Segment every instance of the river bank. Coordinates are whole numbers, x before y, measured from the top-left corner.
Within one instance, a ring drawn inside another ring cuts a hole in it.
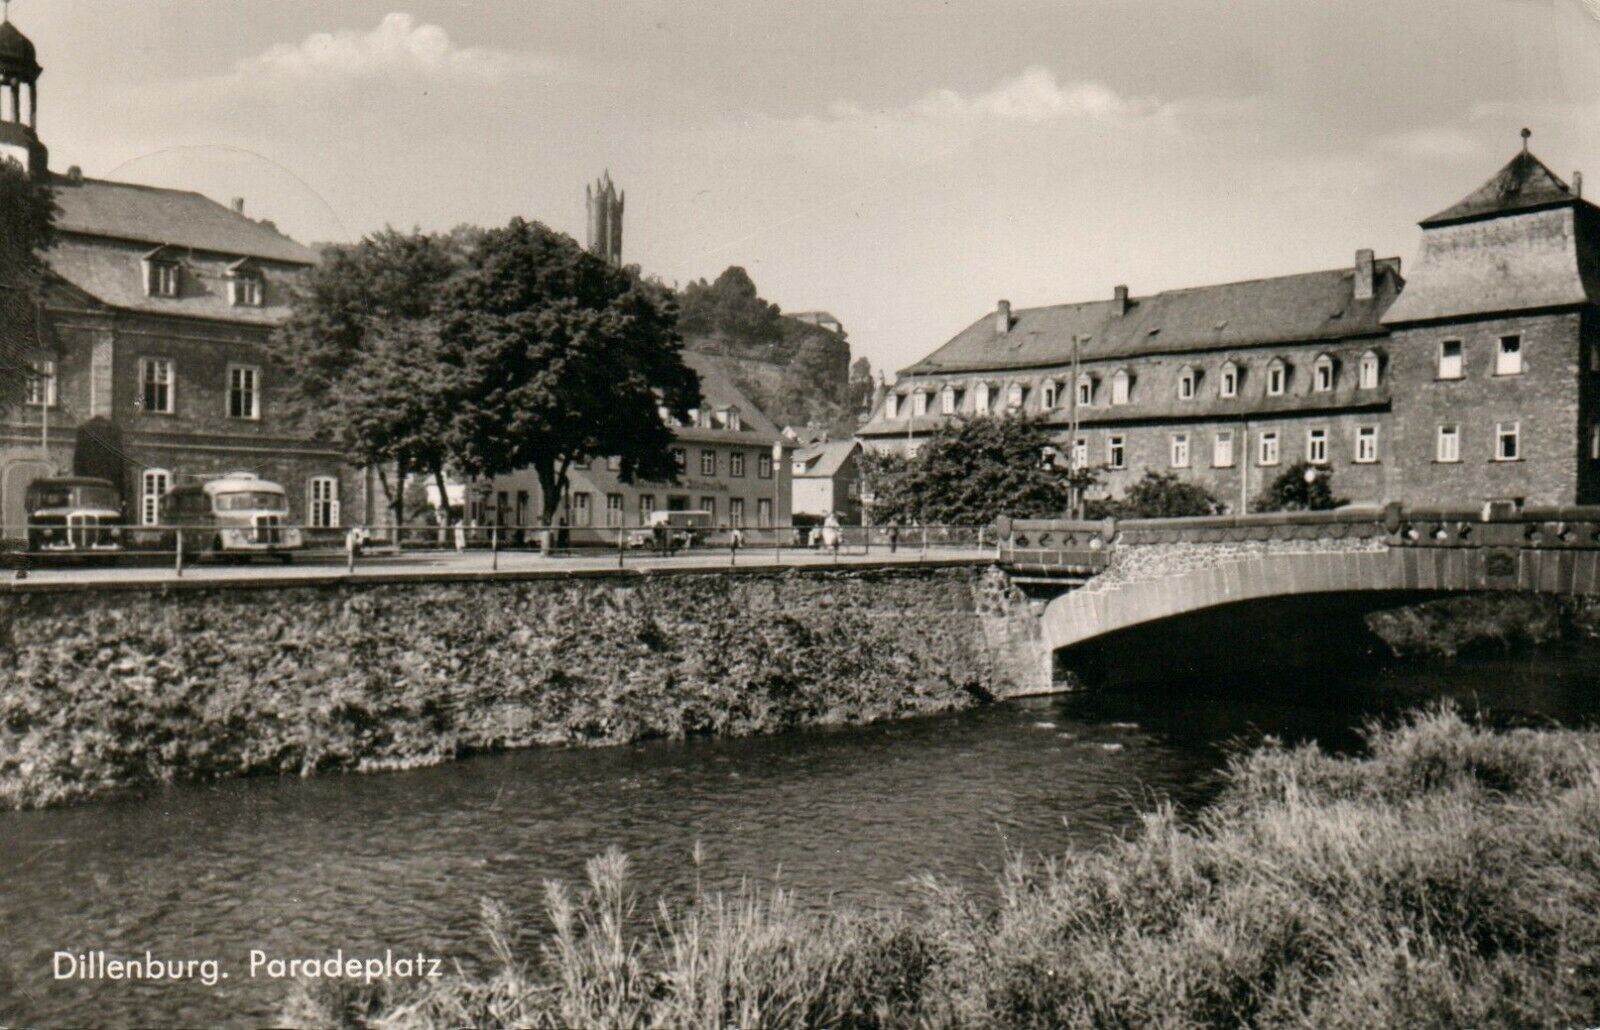
[[[547,886],[548,931],[534,948],[518,948],[516,923],[494,904],[483,915],[499,966],[484,975],[356,989],[325,981],[299,984],[283,1011],[287,1025],[352,1027],[712,1025],[810,1026],[1387,1025],[1574,1025],[1592,1022],[1600,1001],[1600,734],[1588,730],[1485,730],[1435,709],[1371,736],[1359,758],[1269,744],[1233,759],[1220,797],[1193,820],[1159,806],[1128,836],[1044,862],[1011,861],[995,903],[951,885],[926,881],[918,905],[899,910],[805,909],[786,893],[755,888],[664,904],[650,930],[635,928],[642,901],[630,890],[628,862],[616,853],[591,861],[584,887]]]
[[[650,738],[767,733],[798,726],[856,724],[960,709],[1031,687],[1025,604],[993,570],[960,568],[812,570],[783,573],[595,576],[443,583],[18,594],[0,600],[0,654],[8,665],[0,695],[0,808],[38,807],[94,797],[131,785],[254,775],[295,775],[417,767],[472,754],[543,745],[614,744]]]
[[[1459,655],[1510,651],[1517,648],[1567,640],[1600,639],[1600,606],[1594,599],[1518,593],[1486,593],[1460,596],[1369,614],[1367,624],[1397,658],[1451,659]]]

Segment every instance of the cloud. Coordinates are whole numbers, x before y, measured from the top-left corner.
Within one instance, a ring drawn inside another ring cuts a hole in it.
[[[1019,74],[998,83],[992,89],[969,96],[948,88],[934,89],[907,106],[869,110],[852,102],[837,102],[829,107],[827,120],[841,123],[867,121],[882,122],[917,121],[941,123],[1009,122],[1035,125],[1066,118],[1102,120],[1148,115],[1160,109],[1158,103],[1146,98],[1126,98],[1099,82],[1086,81],[1061,84],[1054,71],[1042,66],[1030,66]]]
[[[370,31],[345,30],[314,33],[298,43],[280,43],[257,55],[238,61],[227,79],[237,82],[267,81],[305,83],[344,82],[401,76],[420,79],[497,81],[520,74],[554,71],[555,62],[548,58],[485,48],[457,46],[441,26],[418,22],[410,13],[389,13]]]

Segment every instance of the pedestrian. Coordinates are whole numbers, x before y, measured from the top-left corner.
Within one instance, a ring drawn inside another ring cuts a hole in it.
[[[455,522],[453,529],[454,543],[455,550],[459,553],[464,552],[466,548],[466,533],[465,520],[464,518]]]
[[[744,541],[742,530],[739,526],[734,526],[731,531],[730,536],[730,549],[735,552],[742,548]]]
[[[898,544],[899,534],[898,522],[892,522],[888,528],[888,533],[889,549],[891,554],[896,552]]]
[[[569,546],[569,537],[568,524],[565,514],[560,514],[557,521],[556,545],[558,552],[565,553]]]
[[[824,544],[835,556],[839,552],[841,532],[840,523],[836,512],[830,511],[825,518],[822,531]]]

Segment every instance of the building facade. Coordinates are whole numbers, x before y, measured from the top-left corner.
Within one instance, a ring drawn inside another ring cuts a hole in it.
[[[23,496],[29,482],[40,476],[71,472],[86,445],[113,460],[128,523],[155,524],[160,494],[184,481],[243,469],[285,486],[295,523],[331,527],[360,519],[366,503],[363,478],[344,465],[338,453],[297,429],[282,402],[283,381],[273,370],[264,346],[274,328],[287,318],[294,284],[317,261],[314,252],[243,213],[243,200],[224,206],[195,193],[86,178],[76,168],[54,175],[32,122],[8,121],[0,135],[0,159],[14,159],[35,174],[48,176],[59,208],[55,242],[43,255],[49,270],[26,403],[0,415],[0,510],[8,536],[19,536],[26,518]],[[0,84],[17,79],[32,89],[39,72],[32,45],[8,22],[0,39]]]
[[[574,530],[645,526],[655,510],[707,511],[716,527],[766,528],[791,524],[792,486],[788,445],[774,424],[706,356],[685,351],[683,359],[700,377],[702,402],[689,424],[673,425],[673,451],[680,471],[676,483],[622,482],[616,459],[599,459],[570,468],[568,488],[557,517]],[[501,526],[513,535],[539,525],[543,504],[537,475],[530,469],[498,477],[468,490],[473,499],[468,519],[478,526]],[[587,543],[579,531],[573,539]]]
[[[832,441],[823,440],[796,450],[791,459],[794,498],[793,507],[795,516],[820,521],[833,513],[843,525],[861,525],[864,519],[860,490],[861,471],[859,457],[863,446],[856,440]]]
[[[1479,505],[1491,499],[1540,504],[1600,503],[1600,211],[1532,156],[1525,150],[1463,201],[1422,222],[1422,252],[1408,282],[1398,261],[1361,250],[1347,268],[1137,296],[1118,286],[1109,299],[1013,311],[1007,301],[899,375],[858,434],[874,450],[906,450],[950,420],[1012,411],[1041,418],[1053,429],[1061,461],[1104,469],[1104,492],[1119,495],[1148,468],[1202,484],[1238,512],[1288,466],[1303,461],[1331,471],[1334,493],[1355,502]]]

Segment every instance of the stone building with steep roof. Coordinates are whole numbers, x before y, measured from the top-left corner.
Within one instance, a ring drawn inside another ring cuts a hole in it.
[[[1105,468],[1105,492],[1119,495],[1149,468],[1203,484],[1236,512],[1287,467],[1301,460],[1332,471],[1334,492],[1353,501],[1477,505],[1493,499],[1540,504],[1600,503],[1600,212],[1524,149],[1503,169],[1462,201],[1422,222],[1422,249],[1408,281],[1399,261],[1362,250],[1346,268],[1136,296],[1119,285],[1108,299],[1013,311],[1006,300],[901,374],[858,434],[874,450],[905,450],[951,419],[1017,412],[1042,418],[1055,432],[1060,460]]]
[[[119,457],[126,519],[131,523],[155,523],[159,495],[186,479],[246,469],[285,486],[294,522],[331,527],[360,519],[366,506],[365,483],[328,445],[309,438],[289,418],[264,346],[271,332],[288,317],[292,287],[318,257],[267,222],[246,217],[241,199],[226,207],[194,192],[86,178],[77,169],[52,174],[36,128],[38,72],[32,44],[8,22],[0,26],[0,90],[12,99],[0,118],[0,155],[49,180],[59,209],[54,244],[43,255],[49,272],[27,403],[0,415],[0,517],[8,536],[21,535],[24,490],[35,477],[71,471],[80,435],[90,434],[103,452]],[[26,120],[16,99],[21,87],[30,94]]]

